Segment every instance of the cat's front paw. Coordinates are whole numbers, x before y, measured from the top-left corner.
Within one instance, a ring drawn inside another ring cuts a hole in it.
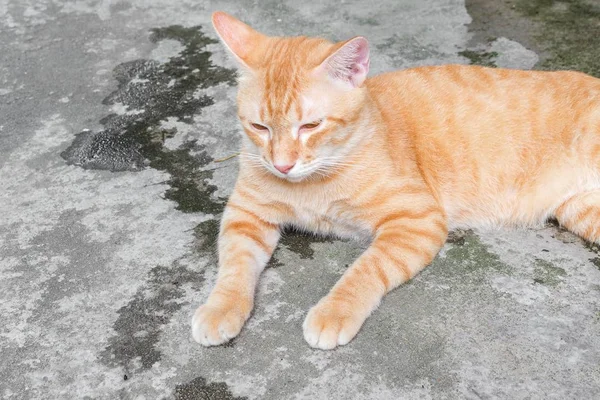
[[[348,343],[353,339],[360,329],[365,319],[359,313],[350,311],[352,308],[347,304],[340,301],[329,300],[325,298],[310,310],[303,324],[303,330],[305,339],[311,347],[317,348],[325,350],[333,349],[339,345],[344,345]]]
[[[220,302],[209,301],[197,309],[192,320],[192,335],[195,341],[205,346],[214,346],[222,344],[230,340],[238,335],[248,317],[249,313],[244,311],[232,301]]]

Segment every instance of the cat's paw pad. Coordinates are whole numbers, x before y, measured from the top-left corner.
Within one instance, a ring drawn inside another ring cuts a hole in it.
[[[195,341],[205,346],[215,346],[227,342],[238,335],[242,328],[247,318],[237,308],[217,307],[206,304],[199,307],[194,314],[192,321],[192,335]]]
[[[348,308],[344,306],[336,306],[335,302],[326,302],[315,305],[308,313],[303,325],[304,338],[311,347],[327,350],[332,349],[340,345],[344,345],[350,342],[358,332],[364,321],[360,316],[341,311]]]

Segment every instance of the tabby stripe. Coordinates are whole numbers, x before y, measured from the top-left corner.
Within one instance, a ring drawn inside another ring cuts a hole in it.
[[[299,91],[299,84],[298,77],[294,76],[292,80],[292,85],[291,89],[288,90],[286,98],[286,103],[284,107],[283,108],[283,115],[287,115],[292,105],[296,100],[296,95]]]
[[[241,188],[242,187],[237,187],[235,190],[235,191],[239,196],[248,200],[252,200],[256,199],[256,197],[252,195],[252,193],[246,190]]]
[[[297,101],[295,107],[298,120],[301,121],[303,118],[303,112],[302,105],[300,101]]]
[[[408,194],[412,195],[414,194],[418,195],[429,194],[427,188],[423,186],[407,185],[397,189],[393,192],[383,193],[378,193],[370,198],[363,201],[362,205],[366,208],[372,209],[376,209],[393,200],[397,198],[396,196],[400,196],[400,198]],[[372,186],[379,183],[375,181],[368,186],[362,189],[366,191]]]
[[[238,296],[243,295],[238,288],[239,287],[233,287],[230,285],[216,285],[215,287],[215,291],[220,294],[223,298],[232,299],[238,298]]]
[[[403,239],[412,239],[416,237],[426,239],[434,243],[438,244],[441,240],[440,236],[437,234],[428,230],[410,227],[404,227],[402,228],[397,228],[392,231],[384,231],[377,236],[377,240],[387,241],[396,237]]]
[[[585,238],[587,238],[592,237],[592,233],[596,232],[595,231],[595,227],[593,224],[589,224],[588,226],[583,232],[581,236],[582,236]]]
[[[221,236],[225,236],[227,232],[231,230],[240,235],[242,235],[253,241],[267,253],[270,253],[271,249],[264,241],[261,236],[257,229],[256,225],[246,221],[233,221],[225,224],[221,233]]]
[[[439,210],[437,207],[429,207],[419,212],[416,212],[412,210],[404,210],[389,214],[385,216],[375,223],[375,230],[377,230],[383,225],[391,221],[397,220],[414,219],[422,219]]]
[[[381,261],[380,258],[374,255],[371,255],[372,263],[374,269],[379,279],[383,284],[386,292],[388,290],[390,283]]]
[[[349,141],[352,136],[353,135],[349,134],[349,133],[341,137],[334,137],[329,141],[333,144],[336,145],[340,145],[344,144]]]
[[[269,116],[273,116],[272,98],[271,93],[272,92],[271,85],[271,69],[267,69],[265,75],[265,91],[268,95],[265,103],[266,107],[267,115]]]
[[[584,212],[575,216],[575,219],[577,219],[581,221],[586,219],[590,217],[590,213],[591,214],[595,212],[595,209],[591,207],[588,207],[588,208],[584,210]]]
[[[343,286],[345,287],[337,288],[331,292],[331,293],[328,297],[333,301],[340,301],[342,304],[347,303],[348,299],[352,298],[357,299],[358,297],[354,291],[349,290],[347,285]]]
[[[277,228],[277,225],[266,221],[253,212],[235,204],[230,203],[226,206],[234,209],[244,213],[252,217],[257,222],[264,226],[266,228],[270,228],[272,229]]]
[[[407,263],[403,260],[394,255],[390,252],[384,247],[382,247],[381,243],[376,243],[372,246],[384,256],[391,260],[395,268],[399,268],[407,281],[410,279],[412,274],[408,267]]]
[[[261,106],[259,112],[259,116],[261,120],[261,121],[265,121],[266,117],[265,112],[265,107],[263,106]]]
[[[335,117],[331,116],[328,116],[326,119],[343,126],[346,126],[348,123],[348,121],[342,118]]]
[[[243,127],[243,129],[247,135],[251,140],[257,147],[261,147],[264,145],[264,141],[255,133],[245,127]]]
[[[385,204],[392,199],[392,196],[387,195],[383,194],[377,194],[377,195],[370,199],[365,200],[362,204],[363,208],[370,209],[376,209],[380,207]],[[363,188],[363,191],[367,189],[368,187],[367,188]]]
[[[226,256],[228,264],[233,265],[238,265],[242,264],[239,261],[244,259],[245,258],[256,260],[255,254],[248,250],[244,250],[239,252],[231,253]],[[238,274],[237,270],[236,272],[236,276]]]
[[[445,237],[448,233],[448,227],[446,222],[445,221],[441,221],[436,219],[436,220],[433,221],[434,225],[438,228],[439,231],[444,233],[444,235]],[[445,241],[445,238],[444,240],[441,244],[443,245]]]
[[[424,185],[407,184],[399,188],[399,191],[403,194],[418,194],[429,193],[429,192],[428,188]]]
[[[330,128],[326,129],[322,130],[324,131],[316,132],[309,137],[306,143],[306,147],[313,147],[319,144],[327,135],[331,133],[332,129],[333,128]]]
[[[268,203],[268,207],[273,209],[279,213],[288,216],[295,216],[295,212],[293,208],[289,205],[285,203],[277,201],[272,202]]]
[[[426,251],[415,245],[415,237],[408,237],[402,233],[398,233],[394,234],[389,233],[382,239],[377,239],[377,241],[381,240],[381,243],[387,242],[392,244],[393,246],[402,248],[402,251],[410,252],[420,257],[425,258],[429,258],[429,254]]]

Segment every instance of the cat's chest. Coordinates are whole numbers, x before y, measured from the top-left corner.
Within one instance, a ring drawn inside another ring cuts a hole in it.
[[[291,206],[294,211],[294,216],[287,223],[303,230],[328,235],[334,235],[347,238],[363,239],[370,237],[371,234],[364,222],[357,218],[355,210],[345,200],[339,200],[320,204],[295,204]]]

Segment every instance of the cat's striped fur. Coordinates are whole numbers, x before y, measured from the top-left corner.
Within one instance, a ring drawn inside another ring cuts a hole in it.
[[[449,228],[507,225],[536,225],[553,216],[567,228],[592,242],[600,240],[600,80],[578,72],[534,72],[455,65],[416,68],[384,74],[365,80],[368,67],[368,44],[362,37],[334,45],[322,39],[301,37],[281,38],[266,37],[225,13],[215,13],[212,20],[220,36],[242,66],[238,97],[239,115],[245,134],[239,178],[222,218],[219,246],[219,273],[215,288],[193,318],[193,338],[205,345],[217,345],[237,336],[252,309],[256,282],[278,241],[280,227],[291,224],[305,230],[348,237],[369,236],[373,241],[325,297],[309,311],[304,324],[304,337],[312,347],[330,349],[349,342],[386,293],[411,278],[430,263],[445,242]],[[293,168],[284,174],[280,165]]]

